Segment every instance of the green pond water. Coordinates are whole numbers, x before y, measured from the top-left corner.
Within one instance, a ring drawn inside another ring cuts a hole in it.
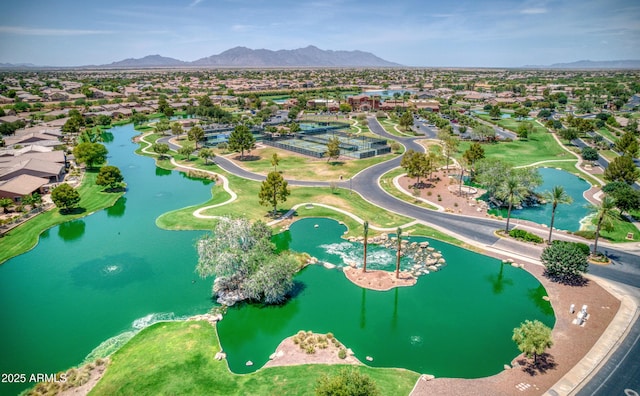
[[[201,232],[165,231],[155,226],[155,219],[164,212],[205,201],[210,198],[212,183],[190,179],[185,174],[156,168],[152,159],[135,155],[131,137],[137,134],[131,125],[113,128],[112,141],[106,144],[109,150],[109,163],[121,168],[129,189],[114,207],[50,229],[42,235],[36,248],[7,262],[0,266],[0,369],[1,373],[52,373],[78,364],[100,343],[121,333],[138,329],[156,320],[187,316],[208,311],[212,305],[210,280],[201,281],[194,272],[197,256],[194,245]],[[0,394],[13,394],[29,385],[0,385]]]
[[[113,207],[50,229],[43,233],[35,248],[0,265],[0,373],[50,374],[77,365],[90,353],[158,320],[181,318],[209,311],[213,304],[210,296],[212,279],[200,280],[194,272],[197,256],[194,245],[203,232],[165,231],[155,226],[155,219],[165,212],[205,201],[210,198],[212,183],[188,177],[182,173],[157,168],[152,159],[135,155],[131,137],[137,134],[132,125],[113,128],[106,142],[109,152],[109,162],[121,169],[128,184],[127,194]],[[265,308],[245,304],[231,309],[220,325],[220,337],[233,371],[239,373],[259,369],[282,339],[302,329],[320,332],[333,332],[363,360],[366,355],[374,356],[373,366],[403,367],[421,372],[470,378],[496,373],[519,352],[510,340],[512,329],[525,319],[540,319],[552,326],[554,319],[550,306],[540,298],[545,292],[535,279],[524,271],[501,265],[498,261],[432,240],[432,245],[443,252],[448,264],[444,270],[421,278],[417,286],[388,292],[366,291],[348,282],[339,271],[312,265],[296,277],[299,294],[285,305]],[[345,228],[332,220],[314,219],[294,223],[290,231],[274,238],[279,246],[308,252],[322,260],[339,264],[346,258],[358,259],[360,246],[339,239]],[[385,268],[396,253],[371,247],[370,268]],[[15,394],[33,384],[0,384],[0,394]],[[245,366],[246,360],[254,360],[252,369]]]
[[[230,308],[217,329],[231,369],[235,373],[248,373],[260,368],[283,339],[302,329],[321,333],[331,332],[364,362],[368,355],[375,360],[366,363],[378,367],[400,367],[441,377],[477,378],[497,373],[519,353],[511,338],[513,329],[526,319],[537,319],[552,327],[555,322],[552,308],[542,297],[547,293],[535,278],[523,270],[504,265],[500,261],[441,242],[429,239],[431,245],[442,252],[448,263],[441,271],[422,276],[416,285],[384,292],[371,291],[355,286],[337,269],[330,270],[319,265],[309,266],[296,277],[298,293],[295,297],[284,305],[272,307],[245,304]],[[309,253],[323,261],[341,265],[343,259],[361,257],[362,244],[343,242],[340,237],[346,228],[329,219],[304,219],[292,224],[290,231],[275,237],[279,246]],[[390,251],[388,257],[382,254],[368,256],[368,266],[390,269],[395,266],[395,251]],[[427,238],[411,238],[412,241],[423,241]],[[250,359],[254,366],[245,366]]]
[[[538,170],[543,179],[543,184],[535,190],[539,193],[546,191],[551,191],[553,187],[558,185],[563,186],[566,193],[572,197],[573,201],[571,204],[562,204],[558,205],[554,222],[554,228],[564,230],[575,231],[579,230],[581,226],[581,221],[590,213],[586,206],[590,203],[584,198],[583,193],[590,188],[590,184],[585,180],[566,171],[553,168],[539,168]],[[518,218],[535,222],[541,224],[549,225],[552,211],[552,204],[548,204],[512,210],[512,218]],[[497,213],[506,218],[507,213],[507,209],[500,209]]]

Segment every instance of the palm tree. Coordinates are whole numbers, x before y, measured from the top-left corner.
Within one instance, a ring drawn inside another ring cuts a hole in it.
[[[367,256],[367,249],[368,237],[369,225],[368,221],[364,221],[364,225],[363,223],[364,228],[363,232],[364,240],[364,255],[363,268],[363,272],[366,272]]]
[[[527,188],[522,183],[521,179],[517,173],[518,172],[511,171],[506,179],[496,192],[496,196],[501,199],[506,200],[508,204],[508,209],[506,226],[505,230],[508,234],[511,212],[512,208],[514,204],[519,204],[522,200],[527,192]]]
[[[590,212],[595,213],[596,221],[597,219],[594,246],[592,254],[595,255],[597,252],[597,245],[601,230],[609,231],[613,229],[613,222],[616,218],[615,205],[615,201],[612,197],[605,195],[602,200],[600,205],[589,205]]]
[[[548,244],[551,244],[552,240],[552,234],[554,222],[555,214],[558,204],[569,204],[573,202],[572,197],[567,194],[562,186],[554,186],[552,190],[548,191],[543,194],[544,199],[552,202],[552,213],[548,240]]]
[[[397,243],[398,241],[397,250],[396,271],[396,279],[400,278],[399,277],[400,262],[401,252],[401,237],[402,231],[401,227],[398,227],[397,230]]]

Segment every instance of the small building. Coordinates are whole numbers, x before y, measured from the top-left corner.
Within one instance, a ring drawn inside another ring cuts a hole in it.
[[[23,197],[36,193],[42,194],[46,193],[45,186],[49,183],[48,179],[25,174],[24,174],[7,181],[0,181],[0,198],[8,198],[17,203],[21,201]]]
[[[371,96],[362,94],[348,97],[347,100],[353,111],[362,111],[377,110],[380,106],[380,96],[375,95]]]
[[[16,161],[4,163],[0,163],[0,181],[7,181],[12,179],[21,175],[29,175],[37,177],[45,178],[50,182],[59,182],[64,179],[65,169],[65,165],[63,164],[45,161],[33,158],[29,159],[21,159],[19,156]]]

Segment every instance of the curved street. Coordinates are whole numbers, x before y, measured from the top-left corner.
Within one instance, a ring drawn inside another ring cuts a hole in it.
[[[353,190],[370,203],[386,210],[405,216],[449,234],[470,244],[498,253],[507,253],[528,261],[539,259],[542,248],[497,237],[494,232],[503,226],[504,221],[485,218],[466,216],[424,209],[394,197],[383,190],[379,184],[380,177],[389,171],[400,166],[401,157],[396,158],[367,168],[357,174],[350,180],[344,180],[337,184],[343,188]],[[640,354],[640,343],[637,338],[640,331],[640,322],[637,309],[636,315],[624,339],[620,340],[619,346],[605,360],[600,367],[573,391],[580,395],[592,394],[605,395],[624,394],[625,391],[640,392],[640,366],[637,359]],[[630,287],[631,293],[638,301],[640,282],[640,244],[631,244],[617,245],[603,242],[599,245],[613,263],[606,266],[590,264],[589,273]],[[374,117],[368,117],[368,125],[372,132],[390,140],[395,140],[404,145],[407,150],[424,151],[424,147],[414,141],[425,137],[397,137],[386,132]],[[216,164],[229,173],[249,180],[262,181],[265,177],[243,169],[227,158],[215,157]],[[329,186],[329,182],[287,180],[291,186],[324,187]],[[558,233],[555,238],[575,239]],[[429,138],[434,134],[432,130],[423,130]],[[550,390],[549,395],[556,391]],[[170,143],[168,138],[164,141]]]

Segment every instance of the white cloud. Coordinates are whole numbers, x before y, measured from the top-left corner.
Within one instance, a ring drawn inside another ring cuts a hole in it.
[[[92,35],[109,34],[113,33],[112,31],[94,30],[65,29],[28,28],[28,27],[7,26],[0,26],[0,33],[5,33],[21,35],[44,36],[75,36]]]
[[[236,24],[231,26],[231,30],[235,32],[244,32],[255,29],[255,26],[251,25]]]
[[[520,11],[521,14],[544,14],[548,12],[549,11],[545,8],[527,8]]]

